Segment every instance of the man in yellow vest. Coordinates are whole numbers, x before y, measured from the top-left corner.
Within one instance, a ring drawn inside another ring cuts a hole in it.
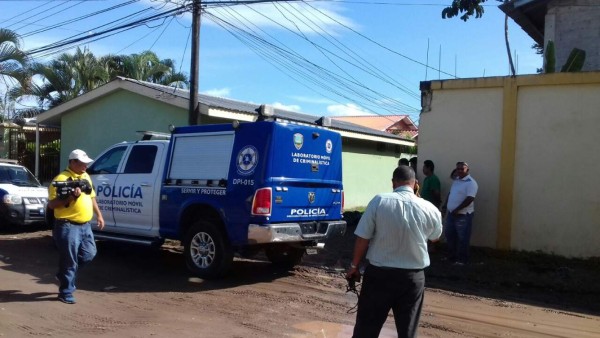
[[[90,223],[95,212],[98,227],[101,231],[104,226],[104,220],[96,201],[95,194],[89,175],[86,173],[87,165],[93,161],[83,150],[77,149],[70,152],[68,168],[55,177],[48,189],[49,195],[48,208],[53,209],[54,215],[53,237],[59,252],[59,268],[56,276],[60,283],[58,299],[63,303],[74,304],[75,281],[78,268],[91,261],[95,256],[97,251]]]

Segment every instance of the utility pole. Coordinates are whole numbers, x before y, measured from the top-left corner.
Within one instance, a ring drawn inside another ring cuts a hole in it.
[[[192,15],[192,33],[191,54],[190,81],[189,117],[188,122],[189,125],[196,125],[201,123],[200,118],[198,100],[199,54],[199,47],[201,15],[201,0],[193,0]]]

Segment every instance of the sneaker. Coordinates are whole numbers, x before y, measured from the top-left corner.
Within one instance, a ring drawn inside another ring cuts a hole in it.
[[[76,302],[75,298],[71,295],[59,295],[58,298],[58,300],[66,304],[75,304]]]

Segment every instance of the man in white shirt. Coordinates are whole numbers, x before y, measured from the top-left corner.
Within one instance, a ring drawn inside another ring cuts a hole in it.
[[[457,177],[453,182],[445,204],[441,210],[448,213],[446,221],[445,234],[448,250],[448,259],[455,262],[456,265],[463,265],[468,263],[471,232],[472,228],[472,221],[474,214],[474,202],[478,189],[477,182],[469,175],[469,165],[465,162],[458,162],[456,165],[456,173]]]
[[[362,216],[354,234],[357,235],[352,263],[346,275],[348,279],[360,280],[360,274],[358,267],[365,253],[369,263],[364,272],[364,279],[358,303],[358,308],[353,338],[378,337],[390,309],[393,311],[398,337],[415,337],[423,302],[425,278],[423,269],[431,264],[427,250],[427,240],[437,240],[442,233],[441,214],[434,205],[414,195],[415,173],[409,166],[400,166],[394,170],[392,181],[394,192],[379,194],[372,199]]]

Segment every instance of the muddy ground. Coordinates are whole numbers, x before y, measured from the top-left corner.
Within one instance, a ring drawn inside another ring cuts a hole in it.
[[[357,296],[348,292],[340,269],[349,263],[353,244],[353,226],[351,222],[346,236],[329,242],[325,250],[316,255],[307,256],[303,264],[290,271],[278,270],[259,255],[254,259],[235,258],[232,273],[224,280],[206,281],[190,276],[185,268],[178,243],[170,242],[158,250],[99,242],[99,254],[90,266],[81,271],[78,281],[77,305],[65,305],[56,300],[56,283],[54,279],[57,257],[49,230],[32,228],[22,231],[8,230],[0,234],[0,337],[52,336],[59,337],[350,337],[355,316],[352,310]],[[442,245],[432,255],[432,266],[426,270],[427,284],[426,298],[419,331],[420,337],[600,337],[600,262],[596,260],[572,260],[540,254],[511,253],[473,248],[473,264],[457,268],[442,260]],[[390,316],[381,337],[395,337],[393,320]]]

